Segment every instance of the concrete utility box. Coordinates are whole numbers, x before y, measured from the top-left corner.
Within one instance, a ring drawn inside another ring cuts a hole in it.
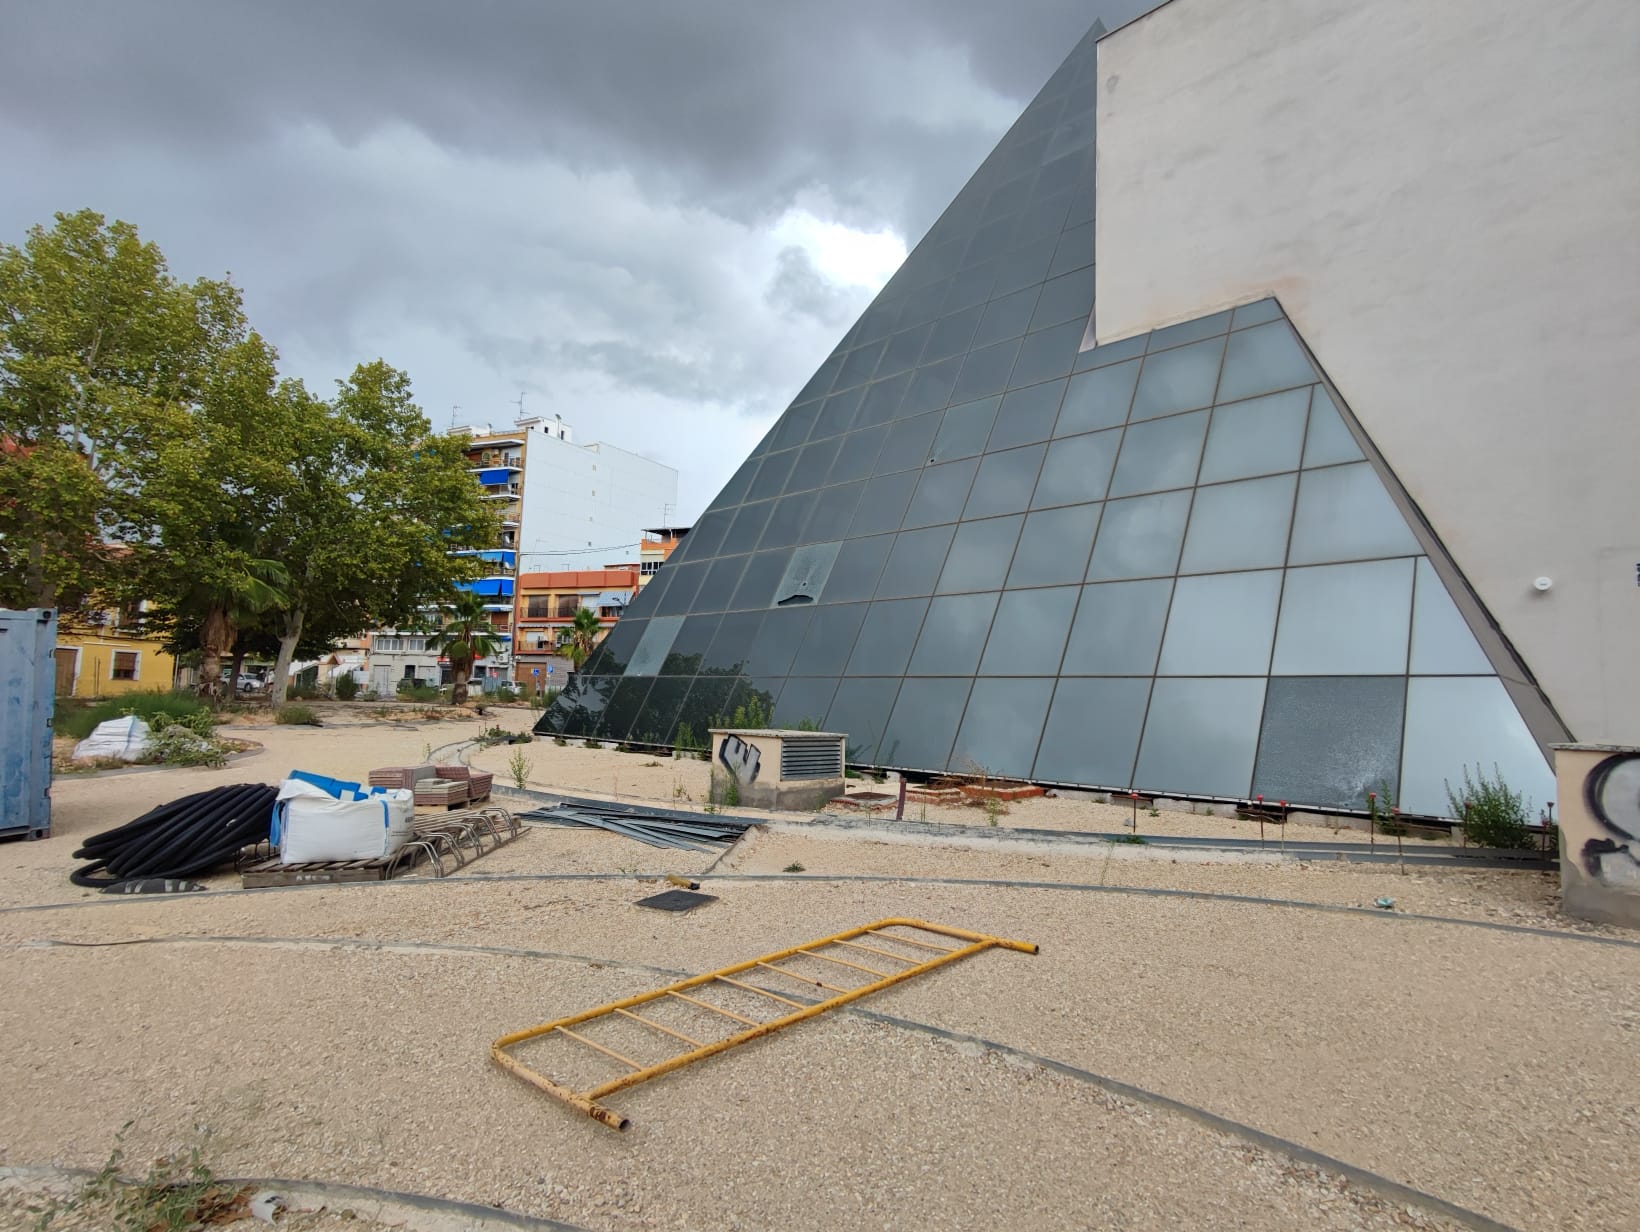
[[[814,811],[844,791],[845,734],[788,730],[711,729],[712,743],[711,775],[713,800],[723,803],[733,790],[742,806],[775,810]]]
[[[1640,928],[1640,749],[1618,746],[1576,744],[1555,746],[1555,764],[1560,810],[1560,860],[1563,910],[1584,919]]]
[[[54,701],[54,661],[56,614],[52,609],[29,609],[20,611],[0,610],[0,838],[44,838],[50,834],[50,791]]]

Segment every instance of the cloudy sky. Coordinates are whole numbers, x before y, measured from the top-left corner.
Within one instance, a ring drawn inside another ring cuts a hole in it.
[[[583,442],[599,438],[668,463],[680,471],[680,522],[696,516],[1095,17],[1112,27],[1150,6],[1143,0],[434,0],[19,0],[0,9],[0,241],[19,243],[27,226],[84,206],[135,223],[184,277],[232,272],[256,326],[280,348],[284,369],[325,392],[357,362],[379,356],[407,370],[434,424],[507,422],[518,413],[562,415]]]

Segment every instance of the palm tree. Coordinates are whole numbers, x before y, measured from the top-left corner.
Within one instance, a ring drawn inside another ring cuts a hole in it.
[[[440,651],[449,659],[452,671],[452,703],[464,704],[468,697],[468,681],[474,662],[479,658],[495,653],[501,646],[481,597],[470,591],[462,591],[446,609],[446,623],[429,637],[428,648]]]
[[[580,668],[592,652],[602,632],[602,628],[597,613],[583,605],[574,615],[567,642],[566,654],[576,669]]]
[[[241,559],[225,574],[197,581],[188,604],[201,612],[200,642],[201,660],[198,689],[202,695],[220,700],[223,656],[232,654],[241,626],[261,613],[285,602],[284,587],[289,584],[289,574],[281,562],[265,559]]]

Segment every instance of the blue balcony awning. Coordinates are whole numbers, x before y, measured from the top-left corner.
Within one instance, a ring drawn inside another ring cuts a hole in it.
[[[481,596],[512,597],[514,584],[512,578],[483,578],[470,582],[460,582],[456,584],[456,589],[473,593]]]
[[[479,471],[479,482],[485,486],[496,485],[504,485],[508,483],[515,471],[511,468],[488,468]]]

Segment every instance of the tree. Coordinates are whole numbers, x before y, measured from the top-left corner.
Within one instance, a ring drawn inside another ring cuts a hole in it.
[[[468,679],[476,659],[495,653],[501,644],[481,597],[471,591],[462,591],[446,609],[445,624],[428,638],[429,648],[439,650],[450,661],[452,672],[452,701],[458,705],[466,702],[468,695]]]
[[[569,631],[566,653],[575,668],[579,669],[593,651],[602,632],[602,628],[597,613],[591,609],[583,606],[576,611]]]

